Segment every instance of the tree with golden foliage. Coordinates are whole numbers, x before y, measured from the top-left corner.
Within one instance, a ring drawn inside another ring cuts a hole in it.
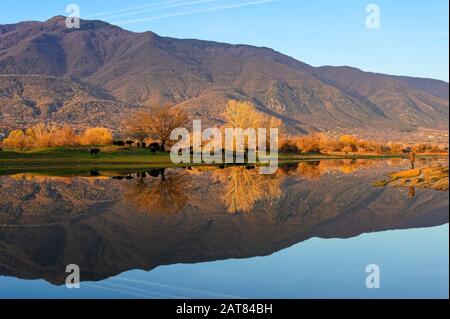
[[[83,145],[108,145],[112,143],[113,137],[112,139],[112,134],[110,130],[106,128],[89,128],[85,130],[85,131],[79,138],[80,144]]]
[[[319,153],[324,149],[327,142],[327,139],[325,134],[321,133],[314,133],[309,135],[300,137],[296,140],[296,144],[298,149],[303,153]]]
[[[26,129],[25,131],[21,130],[13,130],[4,141],[4,145],[9,147],[22,149],[27,148],[40,147],[63,146],[73,145],[77,143],[76,136],[73,131],[68,125],[61,128],[50,125],[48,126],[41,123]]]
[[[266,140],[268,144],[266,147],[269,148],[270,134],[270,128],[280,128],[282,124],[281,120],[278,119],[272,116],[266,115],[258,110],[251,104],[247,102],[236,101],[234,100],[229,100],[227,106],[222,115],[226,122],[225,126],[229,128],[239,128],[245,130],[251,128],[255,129],[262,128],[266,128]],[[245,145],[248,145],[248,138],[246,135]]]
[[[37,125],[30,127],[25,130],[25,134],[28,139],[27,147],[29,148],[38,146],[39,147],[47,147],[52,146],[52,134],[57,129],[56,127],[48,126],[42,123],[37,124]]]
[[[267,175],[262,175],[254,170],[249,170],[244,167],[234,167],[224,170],[219,170],[215,172],[215,176],[220,183],[223,189],[222,201],[223,201],[229,213],[244,212],[242,213],[250,212],[258,201],[265,200],[269,201],[279,199],[283,193],[281,187],[284,177],[277,175],[279,174]]]
[[[244,129],[251,128],[256,128],[261,127],[265,120],[264,115],[260,112],[257,111],[255,107],[251,104],[246,102],[242,102],[231,100],[228,103],[226,108],[222,115],[225,120],[228,127],[235,128],[240,128]]]
[[[55,146],[69,146],[76,145],[77,143],[77,137],[72,127],[66,125],[61,128],[54,131],[53,136],[53,142]]]
[[[283,124],[280,120],[272,116],[266,115],[255,108],[255,106],[247,102],[236,101],[234,100],[229,100],[227,106],[222,115],[226,122],[227,127],[234,128],[240,128],[244,129],[251,128],[278,128]]]
[[[9,135],[3,141],[4,146],[13,148],[22,149],[26,147],[27,141],[25,133],[21,130],[14,130],[9,133]]]

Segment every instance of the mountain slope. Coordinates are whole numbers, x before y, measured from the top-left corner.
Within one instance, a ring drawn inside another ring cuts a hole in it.
[[[446,125],[443,120],[448,114],[448,101],[437,95],[444,95],[440,81],[431,80],[417,79],[415,82],[413,78],[399,77],[373,73],[365,72],[358,69],[347,67],[318,67],[316,71],[317,76],[325,82],[332,84],[338,87],[349,94],[354,94],[368,99],[368,102],[379,106],[386,115],[397,122],[404,122],[414,128],[421,126],[432,128],[434,124],[436,128],[443,129],[448,128],[448,121]],[[435,81],[437,89],[429,85],[430,81]],[[423,82],[423,90],[417,90],[417,87]],[[412,82],[415,86],[407,86],[408,82]],[[448,83],[447,85],[447,95],[448,93]]]
[[[0,122],[3,126],[24,127],[41,122],[55,122],[78,126],[90,126],[101,125],[113,128],[119,126],[122,115],[131,107],[117,101],[102,90],[93,86],[51,76],[33,75],[0,75]]]
[[[193,115],[200,117],[211,123],[221,123],[220,115],[229,98],[251,101],[262,111],[280,118],[292,131],[301,132],[339,128],[361,128],[371,130],[387,128],[402,129],[415,129],[420,127],[448,129],[448,84],[433,80],[395,77],[359,72],[350,72],[346,69],[315,68],[270,49],[241,45],[234,45],[196,40],[182,40],[158,36],[152,32],[134,33],[100,21],[81,21],[81,29],[67,29],[64,24],[65,18],[58,16],[44,22],[25,22],[17,24],[0,26],[0,74],[54,76],[74,85],[81,83],[94,87],[96,92],[102,91],[102,97],[85,95],[79,100],[86,104],[97,103],[103,115],[95,114],[96,108],[79,114],[76,107],[65,108],[65,116],[56,116],[52,112],[26,113],[22,123],[40,120],[63,122],[70,118],[72,124],[84,124],[83,113],[90,116],[90,123],[103,116],[102,125],[116,126],[116,113],[135,105],[149,105],[157,103],[174,103],[182,105]],[[16,109],[16,113],[9,111],[8,119],[16,119],[24,108],[0,94],[0,111]],[[2,115],[0,126],[6,128],[10,126]],[[57,100],[53,92],[47,92],[49,100]],[[31,98],[30,103],[40,104]],[[12,80],[7,76],[3,81]]]

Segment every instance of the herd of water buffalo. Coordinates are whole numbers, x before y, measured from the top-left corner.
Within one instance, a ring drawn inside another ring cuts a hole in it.
[[[144,142],[140,143],[141,142],[136,142],[129,140],[125,141],[113,141],[113,145],[122,147],[127,146],[131,147],[135,143],[137,148],[145,148],[150,150],[150,152],[154,154],[157,151],[161,150],[159,143],[155,142],[148,144]],[[94,148],[90,150],[90,154],[92,155],[96,155],[102,151],[98,148]]]

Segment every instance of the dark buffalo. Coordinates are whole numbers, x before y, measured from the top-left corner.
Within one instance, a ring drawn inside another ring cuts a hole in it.
[[[95,149],[91,149],[90,152],[91,155],[96,155],[101,152],[101,150],[97,148],[93,148]]]
[[[113,145],[119,146],[123,146],[121,147],[125,146],[125,142],[123,141],[113,141]]]
[[[134,141],[128,140],[124,142],[126,143],[125,144],[129,146],[133,145],[134,143]]]
[[[154,143],[150,143],[148,147],[153,154],[160,150],[160,146],[159,143],[155,142]]]
[[[412,149],[411,147],[407,147],[403,149],[402,152],[405,153],[409,153],[413,150]]]
[[[156,150],[160,150],[160,146],[159,143],[155,142],[151,143],[147,146],[150,148],[155,148]]]

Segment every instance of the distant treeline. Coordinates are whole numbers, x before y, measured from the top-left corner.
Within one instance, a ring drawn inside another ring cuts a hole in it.
[[[444,153],[448,152],[448,146],[442,146],[435,144],[428,143],[410,144],[394,142],[384,142],[371,141],[360,139],[352,135],[343,135],[338,138],[329,135],[325,133],[315,133],[305,136],[292,137],[283,139],[279,142],[279,148],[280,152],[289,153],[339,153],[352,154],[356,153],[385,154],[397,154],[412,151],[418,153]]]

